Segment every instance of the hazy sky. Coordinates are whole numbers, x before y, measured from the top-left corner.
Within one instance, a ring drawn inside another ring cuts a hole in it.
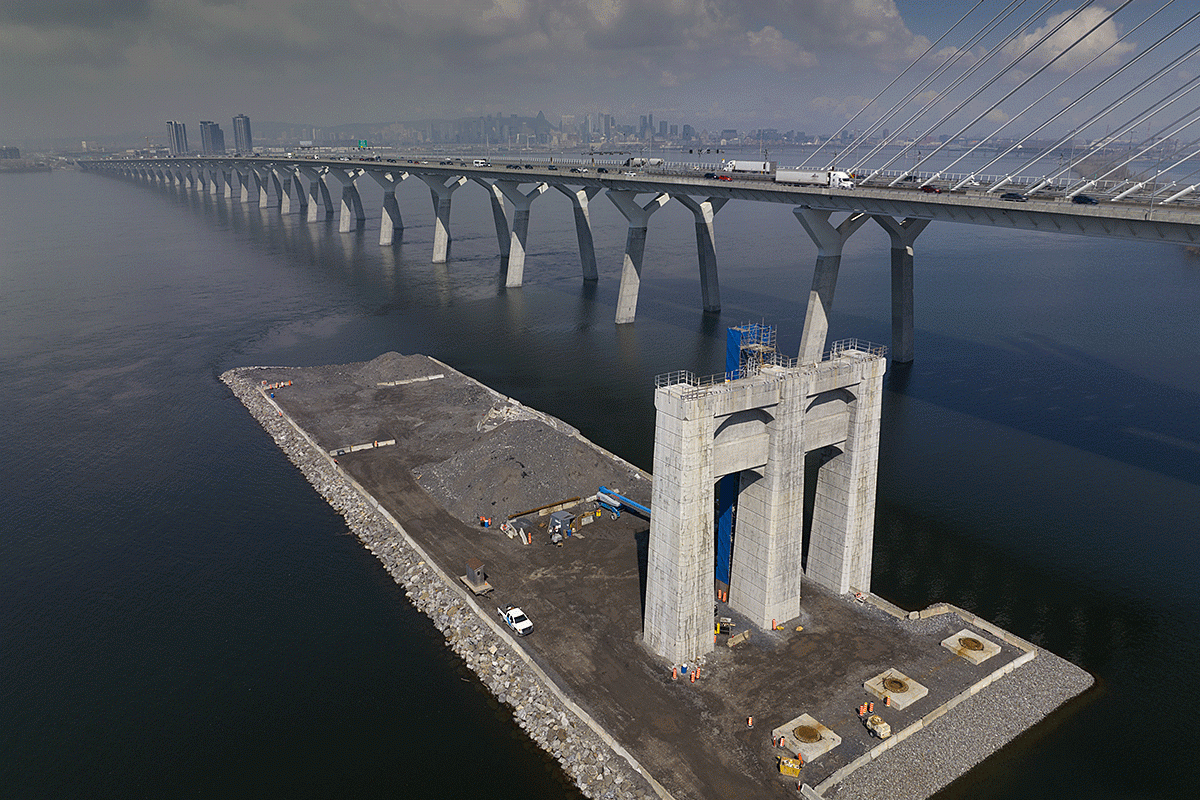
[[[553,123],[563,114],[611,112],[624,124],[643,114],[707,129],[769,127],[831,133],[977,2],[974,0],[80,0],[0,0],[0,141],[52,136],[75,138],[138,131],[162,132],[164,120],[214,119],[229,129],[231,116],[317,125],[544,111]],[[1140,0],[1094,35],[1096,42],[1110,43],[1162,3]],[[986,0],[962,29],[936,49],[942,59],[1008,3]],[[1156,40],[1166,22],[1149,27],[1117,50],[1129,53]],[[1035,28],[1081,4],[1057,1],[1039,17]],[[1106,14],[1097,2],[1073,26]],[[1029,0],[1007,29],[1042,4]],[[1196,0],[1184,0],[1190,14]]]

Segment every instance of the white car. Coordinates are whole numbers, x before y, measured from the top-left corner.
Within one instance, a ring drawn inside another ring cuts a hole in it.
[[[497,610],[509,627],[520,636],[524,636],[533,631],[533,624],[531,621],[519,607],[509,606],[505,609],[496,608]]]

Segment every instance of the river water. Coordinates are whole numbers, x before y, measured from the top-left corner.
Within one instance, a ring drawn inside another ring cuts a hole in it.
[[[404,242],[378,247],[378,195],[364,191],[371,218],[359,234],[219,198],[62,171],[0,179],[0,440],[5,492],[0,541],[0,796],[16,798],[219,796],[342,797],[577,797],[577,793],[445,649],[438,634],[216,378],[237,365],[300,365],[366,360],[388,350],[429,353],[502,392],[573,423],[597,443],[648,469],[652,453],[654,375],[683,368],[703,375],[723,370],[725,328],[751,320],[777,325],[781,350],[796,350],[816,251],[787,207],[732,201],[717,217],[723,313],[701,314],[691,213],[672,203],[652,217],[636,324],[613,325],[625,223],[603,196],[592,202],[601,282],[582,284],[569,203],[552,191],[534,205],[524,289],[502,290],[487,196],[472,185],[455,194],[451,262],[431,266],[432,215],[426,187],[413,179],[400,187]],[[908,609],[944,600],[974,611],[1095,673],[1099,686],[943,793],[952,798],[1175,797],[1200,779],[1190,733],[1200,629],[1196,619],[1200,482],[1200,260],[1179,246],[932,224],[916,243],[916,363],[890,369],[884,407],[873,589]],[[849,240],[831,320],[831,337],[889,342],[888,238],[870,224]]]

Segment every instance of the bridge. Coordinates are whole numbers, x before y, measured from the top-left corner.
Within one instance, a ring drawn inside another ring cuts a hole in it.
[[[552,187],[573,204],[583,281],[598,280],[588,205],[602,190],[629,223],[615,321],[630,324],[635,318],[649,219],[672,199],[692,211],[695,221],[702,308],[708,313],[720,310],[715,217],[730,200],[788,204],[818,250],[799,353],[802,364],[821,360],[841,258],[847,239],[869,219],[886,229],[891,242],[892,358],[900,363],[913,360],[913,268],[915,240],[931,221],[1200,245],[1200,180],[1183,165],[1200,156],[1200,138],[1180,142],[1200,120],[1200,106],[1179,114],[1172,108],[1200,86],[1193,60],[1200,50],[1188,29],[1200,14],[1169,0],[1145,16],[1116,25],[1132,0],[1107,10],[1085,0],[1076,8],[1054,13],[1058,0],[1014,0],[998,10],[980,0],[839,129],[810,153],[800,168],[776,170],[763,159],[759,166],[676,164],[645,158],[639,170],[579,158],[498,163],[476,158],[333,158],[257,156],[81,160],[84,169],[251,200],[287,213],[297,204],[310,221],[335,215],[331,191],[340,188],[339,231],[362,229],[366,216],[358,183],[365,177],[382,188],[380,245],[389,246],[404,228],[395,189],[411,176],[428,185],[436,218],[432,250],[434,264],[447,261],[452,195],[469,181],[488,191],[507,288],[522,285],[532,203]],[[838,163],[855,181],[827,179]],[[992,118],[1005,120],[984,135],[977,131]],[[1138,143],[1132,138],[1143,126],[1148,134]],[[1017,121],[1026,133],[1005,132]]]
[[[802,362],[821,360],[844,244],[869,219],[882,226],[891,239],[892,357],[900,363],[914,360],[913,276],[915,240],[931,221],[1046,232],[1200,245],[1200,207],[1189,203],[1139,202],[1133,199],[1081,205],[1062,187],[1026,195],[996,195],[987,184],[956,190],[922,191],[927,178],[842,189],[776,183],[763,175],[722,173],[723,179],[705,178],[698,166],[631,170],[621,167],[570,166],[525,160],[476,166],[468,159],[401,159],[289,158],[256,156],[106,159],[80,160],[81,168],[146,183],[212,193],[289,213],[296,207],[310,221],[337,216],[341,233],[363,229],[366,217],[360,184],[376,183],[382,191],[379,245],[390,246],[403,232],[403,220],[396,196],[397,185],[412,177],[428,185],[435,215],[432,264],[447,261],[453,192],[469,182],[482,186],[489,196],[507,288],[522,286],[532,203],[552,188],[572,202],[583,281],[599,280],[588,204],[602,191],[629,222],[615,320],[618,325],[635,321],[649,219],[671,199],[691,210],[695,221],[701,302],[704,312],[720,311],[715,215],[731,200],[788,204],[818,250],[799,353]],[[1007,182],[1010,186],[1034,185],[1032,178]]]

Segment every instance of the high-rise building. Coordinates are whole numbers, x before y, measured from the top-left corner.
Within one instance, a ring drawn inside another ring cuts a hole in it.
[[[189,153],[185,124],[177,121],[167,121],[168,143],[171,155],[176,156],[183,156]]]
[[[242,154],[249,154],[253,152],[253,148],[250,118],[242,113],[233,118],[235,145],[236,152]]]
[[[666,139],[668,132],[668,122],[660,120],[659,127],[659,137]]]
[[[226,152],[223,133],[220,128],[219,124],[211,121],[200,121],[200,128],[202,148],[202,152],[207,155],[222,155]]]

